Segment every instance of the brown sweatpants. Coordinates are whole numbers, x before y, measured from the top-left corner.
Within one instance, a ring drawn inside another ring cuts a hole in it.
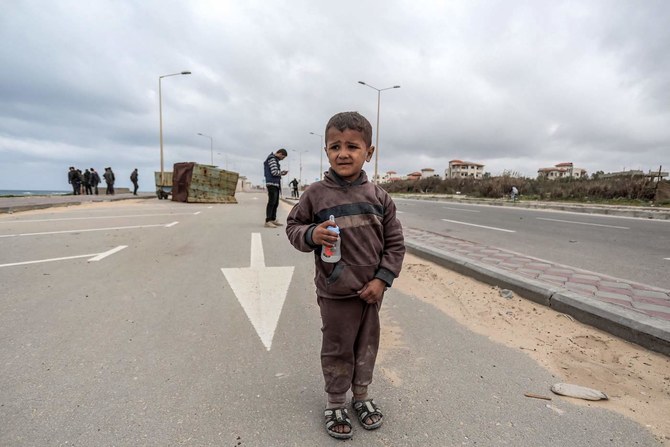
[[[330,299],[317,297],[322,320],[322,338],[321,361],[325,384],[325,390],[328,394],[330,402],[344,403],[346,399],[346,394],[350,387],[355,387],[357,392],[364,391],[371,382],[379,345],[380,333],[379,311],[381,304],[369,304],[359,298],[341,299]]]

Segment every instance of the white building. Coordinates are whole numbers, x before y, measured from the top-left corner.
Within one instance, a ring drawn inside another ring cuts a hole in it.
[[[543,177],[553,180],[560,178],[582,178],[587,176],[587,172],[585,169],[574,167],[572,162],[565,162],[557,164],[553,167],[549,168],[542,168],[538,169],[538,178]]]
[[[484,174],[484,166],[486,165],[468,161],[456,160],[452,160],[449,163],[449,167],[445,171],[445,178],[464,178],[469,177],[477,179],[482,179]]]
[[[432,168],[425,168],[421,169],[421,178],[425,178],[434,177],[435,175],[435,170]]]

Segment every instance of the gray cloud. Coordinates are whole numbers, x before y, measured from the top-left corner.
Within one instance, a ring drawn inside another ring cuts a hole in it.
[[[569,160],[588,170],[653,169],[670,165],[670,75],[670,60],[664,55],[670,41],[670,5],[663,1],[525,2],[520,1],[430,2],[391,1],[386,3],[345,1],[329,5],[301,0],[277,2],[81,2],[13,1],[0,18],[0,57],[6,64],[0,75],[0,189],[66,189],[66,166],[93,167],[113,166],[122,180],[137,166],[142,190],[153,190],[153,171],[159,169],[158,126],[158,76],[191,69],[192,75],[163,78],[164,153],[167,166],[179,161],[210,162],[210,141],[197,133],[213,136],[215,164],[233,169],[261,184],[261,162],[267,154],[283,146],[291,151],[283,164],[297,177],[301,158],[304,182],[318,178],[323,142],[309,132],[321,134],[328,117],[341,110],[359,110],[375,125],[378,93],[357,83],[360,79],[380,89],[397,84],[402,88],[382,92],[380,123],[380,171],[395,170],[402,174],[430,166],[440,173],[453,158],[482,162],[493,175],[509,169],[534,177],[538,168]]]

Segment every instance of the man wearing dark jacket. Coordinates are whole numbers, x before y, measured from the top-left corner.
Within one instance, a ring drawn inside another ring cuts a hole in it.
[[[91,181],[91,172],[87,168],[84,173],[84,181],[85,193],[86,195],[90,195],[92,194]]]
[[[74,195],[78,195],[80,191],[79,192],[80,187],[78,175],[76,170],[72,165],[70,168],[69,166],[68,177],[68,183],[72,185]]]
[[[288,156],[286,149],[282,148],[267,156],[264,165],[264,172],[266,187],[268,194],[268,201],[266,211],[265,227],[272,228],[283,225],[276,220],[277,208],[278,208],[281,183],[281,177],[287,174],[288,171],[281,171],[279,162]]]
[[[95,195],[99,195],[99,191],[98,186],[101,182],[100,176],[94,168],[90,168],[91,174],[90,180],[90,184],[91,186],[94,190]]]
[[[105,172],[103,176],[107,185],[106,194],[107,195],[114,195],[114,185],[115,177],[111,167],[107,167],[106,169],[105,167]]]
[[[133,194],[133,195],[137,195],[138,185],[138,170],[136,167],[132,172],[130,176],[130,179],[134,187]]]

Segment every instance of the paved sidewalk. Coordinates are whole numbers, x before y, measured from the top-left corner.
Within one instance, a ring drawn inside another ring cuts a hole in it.
[[[653,350],[670,355],[670,291],[567,266],[532,257],[431,232],[410,228],[404,228],[406,245],[411,252],[451,269],[499,287],[510,289],[529,299],[570,315],[583,322]]]

